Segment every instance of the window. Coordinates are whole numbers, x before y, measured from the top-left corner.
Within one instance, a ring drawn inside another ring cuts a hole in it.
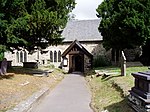
[[[20,62],[23,62],[23,52],[21,50],[20,55]]]
[[[38,49],[37,54],[37,60],[39,63],[40,55],[40,51]]]
[[[17,63],[19,63],[19,52],[17,51],[16,55]]]
[[[61,51],[58,51],[58,62],[61,62]]]
[[[50,51],[50,62],[53,62],[53,53],[54,52]]]
[[[45,60],[42,60],[42,64],[45,64]]]
[[[28,52],[24,51],[24,62],[27,62],[27,53]]]
[[[58,52],[54,51],[54,62],[57,62],[57,53]]]

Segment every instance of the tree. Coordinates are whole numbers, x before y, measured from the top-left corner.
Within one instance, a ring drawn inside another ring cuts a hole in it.
[[[99,30],[101,33],[102,34],[104,43],[103,44],[106,49],[108,49],[112,48],[116,50],[122,50],[126,48],[133,48],[137,46],[143,45],[150,36],[150,18],[149,20],[150,14],[150,8],[149,10],[150,4],[150,0],[104,0],[99,6],[97,9],[98,14],[97,15],[101,20],[99,27]]]
[[[142,47],[142,54],[140,58],[140,62],[141,61],[143,65],[148,66],[150,66],[150,55],[149,51],[150,47],[150,39],[149,39],[145,42],[147,43],[143,46]]]
[[[69,17],[68,14],[72,11],[75,6],[75,1],[73,0],[1,0],[0,5],[0,46],[1,44],[0,49],[4,50],[8,49],[11,50],[18,49],[21,47],[26,49],[30,51],[32,51],[38,48],[43,49],[50,45],[56,45],[60,43],[64,39],[62,38],[61,37],[61,33],[66,24]]]

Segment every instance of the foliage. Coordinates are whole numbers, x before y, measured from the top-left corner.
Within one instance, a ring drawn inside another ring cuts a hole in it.
[[[148,39],[146,43],[142,48],[142,56],[140,57],[140,61],[141,61],[143,65],[148,66],[150,66],[150,55],[149,51],[150,47],[150,39]]]
[[[103,56],[99,55],[101,56],[96,56],[93,61],[93,66],[96,67],[110,66],[111,65],[111,61],[110,63],[107,58],[104,56]]]
[[[69,17],[68,14],[72,11],[75,6],[75,1],[73,0],[2,0],[0,3],[0,46],[1,44],[0,49],[5,46],[5,50],[8,49],[13,50],[14,48],[18,50],[20,46],[21,47],[25,48],[30,51],[34,50],[36,48],[45,49],[47,46],[55,44],[56,45],[60,43],[63,39],[62,37],[61,39],[61,33],[66,24]]]
[[[149,30],[150,22],[150,18],[149,20],[150,13],[149,9],[150,5],[150,0],[104,0],[99,6],[97,9],[98,14],[97,15],[101,20],[99,27],[99,31],[100,31],[103,37],[104,43],[104,47],[107,49],[113,48],[115,49],[122,50],[126,48],[134,48],[135,46],[139,46],[145,43],[146,41],[150,36],[150,28]]]
[[[0,61],[2,61],[4,57],[4,53],[2,52],[0,52]]]
[[[1,45],[0,46],[0,61],[2,61],[4,57],[4,52],[6,48],[5,46]]]

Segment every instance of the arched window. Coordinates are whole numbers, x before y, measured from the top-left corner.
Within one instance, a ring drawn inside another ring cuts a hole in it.
[[[57,53],[58,52],[54,51],[54,62],[57,62]]]
[[[16,58],[18,64],[19,62],[19,52],[17,50],[16,54]]]
[[[28,52],[24,51],[24,62],[27,62],[27,53]]]
[[[58,54],[58,62],[61,62],[61,51],[59,49]]]
[[[23,52],[21,50],[20,55],[20,62],[23,62]]]
[[[53,53],[54,52],[50,51],[50,62],[53,62]]]

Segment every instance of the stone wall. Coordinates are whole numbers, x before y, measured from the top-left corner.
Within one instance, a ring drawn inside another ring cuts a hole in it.
[[[42,54],[41,53],[40,51],[36,51],[32,54],[28,54],[28,51],[27,54],[27,62],[35,62],[39,61],[39,64],[44,65],[48,65],[52,64],[56,67],[58,67],[62,64],[63,60],[62,58],[61,61],[62,62],[50,62],[50,51],[57,51],[55,52],[61,51],[61,54],[69,47],[71,43],[64,43],[64,44],[56,46],[50,46],[44,50],[46,52]],[[101,42],[81,42],[82,46],[90,52],[93,56],[94,57],[100,55],[107,55],[107,54],[104,48],[103,47]],[[17,57],[17,50],[15,50],[13,54],[11,52],[7,52],[5,53],[5,57],[10,61],[12,61],[12,65],[15,66],[22,66],[22,62],[18,62]],[[89,63],[89,59],[85,56],[85,62],[88,63]],[[84,64],[85,68],[86,68],[87,64]],[[66,70],[70,69],[69,68],[65,67]],[[69,57],[67,55],[68,60],[69,61]],[[68,61],[68,67],[69,67],[69,63]],[[22,50],[23,54],[24,53],[23,51],[25,50]],[[18,51],[19,53],[22,51]]]
[[[84,71],[89,71],[91,68],[91,62],[90,58],[85,55],[84,56]]]

